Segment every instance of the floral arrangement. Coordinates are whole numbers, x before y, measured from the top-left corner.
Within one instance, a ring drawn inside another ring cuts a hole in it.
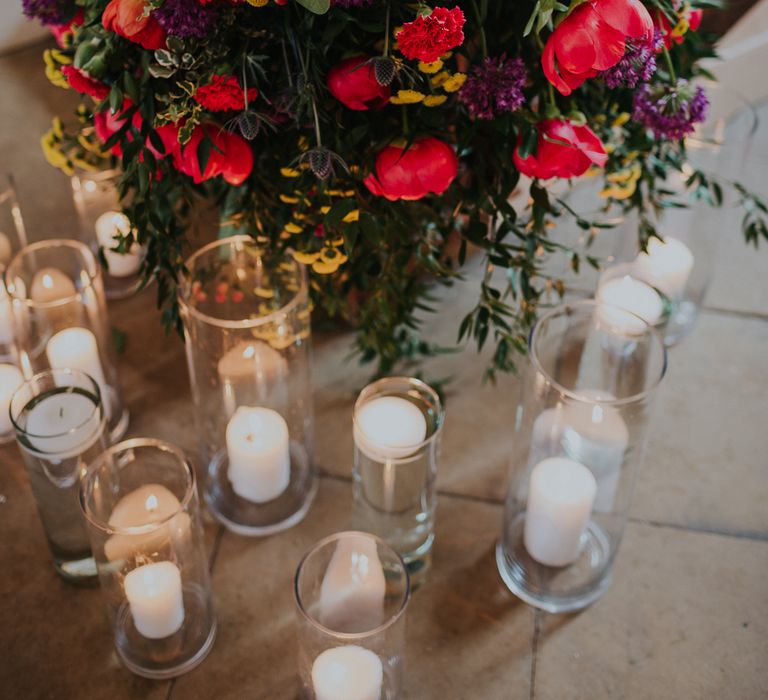
[[[524,351],[526,333],[547,293],[562,292],[562,284],[542,272],[547,255],[566,255],[577,270],[582,255],[558,243],[556,218],[575,214],[551,193],[547,183],[591,174],[603,178],[605,204],[641,211],[640,244],[655,234],[650,212],[670,204],[664,178],[685,164],[685,137],[705,118],[709,100],[693,80],[704,73],[698,62],[714,52],[698,30],[705,0],[594,0],[446,1],[439,6],[393,0],[22,0],[27,15],[51,26],[60,48],[45,52],[46,72],[55,84],[84,94],[76,122],[65,127],[59,119],[41,141],[50,162],[64,169],[103,167],[105,158],[119,160],[123,172],[120,187],[133,228],[116,250],[128,250],[135,237],[149,248],[144,273],[156,276],[168,324],[178,323],[172,292],[184,259],[190,222],[202,199],[219,207],[222,235],[246,231],[266,246],[287,248],[312,270],[313,300],[331,317],[344,317],[358,327],[357,348],[364,361],[377,360],[380,372],[442,350],[419,335],[419,315],[431,308],[430,287],[458,278],[469,251],[482,250],[489,264],[476,307],[462,322],[458,341],[472,336],[481,348],[490,336],[496,346],[489,372],[513,369],[517,351]],[[748,240],[766,237],[765,205],[741,187]],[[697,196],[719,202],[722,182],[697,170],[685,177]],[[523,175],[530,179],[528,203],[517,208],[509,202]],[[504,288],[495,287],[490,273],[495,267],[507,270]],[[577,216],[577,223],[588,230],[593,224]]]

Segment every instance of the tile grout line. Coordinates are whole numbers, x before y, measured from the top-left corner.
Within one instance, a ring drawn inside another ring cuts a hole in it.
[[[541,613],[538,609],[534,609],[534,626],[531,645],[532,652],[531,659],[530,681],[529,696],[529,700],[535,700],[535,686],[537,665],[538,649],[540,630],[540,617]]]

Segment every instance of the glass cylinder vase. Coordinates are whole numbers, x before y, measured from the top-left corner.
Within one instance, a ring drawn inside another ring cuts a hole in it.
[[[22,372],[27,376],[46,369],[72,368],[87,373],[98,383],[111,440],[119,440],[126,432],[129,416],[123,401],[115,364],[110,324],[107,315],[100,268],[91,250],[78,240],[52,239],[31,244],[20,251],[5,270],[4,279],[11,304],[15,347]]]
[[[530,604],[553,613],[582,608],[599,598],[609,586],[612,566],[627,520],[636,472],[643,459],[653,394],[666,369],[666,352],[661,335],[638,316],[616,307],[587,300],[553,309],[538,321],[529,339],[529,358],[513,436],[509,488],[505,509],[502,537],[497,547],[497,564],[502,577],[511,591]]]
[[[321,540],[304,557],[297,569],[294,589],[298,615],[299,672],[301,683],[301,696],[306,700],[338,700],[343,697],[361,700],[393,700],[402,697],[405,659],[405,613],[410,595],[409,577],[402,558],[381,539],[364,532],[341,532]]]
[[[181,450],[166,442],[150,439],[130,439],[107,450],[90,465],[81,483],[80,505],[86,520],[108,617],[114,632],[116,649],[123,663],[136,674],[155,679],[169,678],[191,670],[207,656],[215,639],[216,623],[211,600],[208,561],[205,551],[198,498],[192,466]]]
[[[39,373],[21,385],[10,400],[10,416],[46,537],[52,554],[56,571],[67,580],[77,582],[92,581],[97,574],[84,521],[80,512],[78,497],[81,476],[85,471],[87,464],[109,446],[109,439],[98,383],[86,374],[70,369],[53,369]]]
[[[122,212],[122,205],[117,186],[121,171],[114,169],[91,173],[79,173],[71,177],[74,203],[80,222],[81,240],[93,250],[105,263],[104,285],[106,297],[110,299],[124,298],[136,292],[141,285],[141,270],[146,248],[138,243],[136,230],[132,228],[128,219]],[[134,238],[131,245],[118,249],[120,240],[129,234]]]
[[[2,272],[19,250],[27,245],[26,233],[19,205],[17,199],[13,179],[9,176],[5,185],[0,184],[0,364],[16,364],[18,360],[14,344],[13,329],[10,300],[2,280]],[[0,427],[3,419],[7,414],[6,409],[0,419]],[[0,381],[0,392],[3,385]],[[0,434],[0,442],[4,441]],[[0,399],[0,408],[3,400]]]
[[[430,563],[436,504],[436,478],[445,413],[438,394],[422,380],[404,377],[386,377],[371,384],[362,391],[355,404],[353,418],[354,447],[353,488],[353,520],[356,527],[382,537],[403,557],[413,579],[418,582],[420,576],[426,572]]]
[[[310,327],[306,270],[289,255],[260,249],[249,236],[236,236],[210,243],[186,261],[186,274],[179,284],[179,298],[202,462],[206,469],[204,498],[216,517],[232,531],[246,535],[268,535],[294,525],[304,517],[317,490],[313,463],[313,412],[311,386]]]

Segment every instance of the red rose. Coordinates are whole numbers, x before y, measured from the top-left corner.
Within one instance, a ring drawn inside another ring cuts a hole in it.
[[[61,71],[72,88],[80,93],[89,95],[97,100],[102,100],[108,96],[110,90],[108,86],[101,82],[92,78],[84,72],[71,65],[66,65],[61,67]]]
[[[458,167],[458,160],[453,148],[444,142],[434,137],[424,137],[414,141],[406,151],[403,146],[388,145],[376,157],[375,172],[368,175],[364,182],[366,186],[374,195],[383,196],[392,201],[399,200],[418,200],[430,193],[441,194],[447,189],[457,175]]]
[[[195,93],[194,99],[209,111],[243,110],[245,106],[244,91],[234,76],[215,75],[208,84],[199,87]],[[248,102],[254,101],[258,95],[258,90],[254,88],[248,88]]]
[[[547,179],[554,177],[566,178],[580,176],[592,165],[603,166],[608,158],[602,143],[595,133],[586,125],[576,125],[565,120],[551,119],[537,124],[538,140],[536,153],[521,159],[519,153],[520,140],[513,156],[515,165],[521,173],[533,178]]]
[[[165,47],[166,37],[165,31],[150,13],[146,13],[148,5],[144,0],[111,0],[103,12],[102,21],[104,27],[133,42],[139,44],[146,49],[154,50]]]
[[[612,67],[620,61],[624,55],[628,38],[638,42],[651,43],[653,38],[653,23],[647,10],[639,0],[589,0],[577,7],[559,24],[547,40],[542,57],[543,70],[548,80],[564,95],[568,95],[586,80]]]
[[[359,111],[371,109],[380,109],[388,103],[391,93],[390,87],[381,85],[376,81],[374,67],[370,62],[366,66],[367,56],[358,55],[347,59],[335,65],[330,71],[327,78],[327,85],[332,95],[350,109]]]
[[[690,30],[696,32],[701,23],[704,10],[685,7],[679,16],[681,21],[678,26],[673,27],[666,16],[662,11],[658,10],[654,13],[653,18],[654,26],[661,31],[663,39],[664,45],[668,50],[675,43],[679,44],[683,42],[685,33]]]
[[[195,126],[190,141],[183,146],[177,147],[173,154],[175,167],[180,171],[192,177],[196,184],[220,175],[228,183],[236,187],[243,183],[251,173],[253,166],[253,155],[250,145],[241,136],[224,130],[212,123]],[[198,157],[198,146],[205,135],[213,142],[205,169],[202,173]]]
[[[436,61],[448,51],[462,44],[464,40],[463,28],[465,20],[464,14],[460,8],[456,7],[449,10],[443,7],[435,7],[430,15],[416,17],[414,21],[404,24],[396,36],[400,50],[406,58],[431,63]]]
[[[81,26],[84,20],[84,14],[82,9],[79,9],[71,20],[65,24],[55,25],[51,25],[49,28],[57,43],[62,48],[66,48],[70,36],[74,31],[75,28]]]

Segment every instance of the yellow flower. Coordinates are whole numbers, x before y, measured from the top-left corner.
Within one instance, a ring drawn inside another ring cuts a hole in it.
[[[305,221],[307,218],[306,214],[305,214],[301,212],[294,212],[293,215],[294,221]]]
[[[354,209],[347,214],[342,220],[344,223],[348,223],[357,222],[360,216],[360,209]]]
[[[330,210],[330,206],[322,206],[320,209],[320,213],[324,215],[328,213]]]
[[[284,230],[293,234],[298,234],[302,232],[303,228],[293,222],[289,222],[285,225]]]
[[[633,180],[637,181],[641,175],[641,167],[639,163],[635,162],[628,168],[607,174],[605,179],[608,182],[621,184]]]
[[[439,106],[445,103],[447,99],[448,99],[446,95],[430,95],[424,98],[423,104],[428,107],[434,107]]]
[[[284,177],[288,178],[292,178],[299,177],[300,173],[299,171],[293,168],[288,167],[284,167],[280,169],[280,174]]]
[[[679,21],[670,33],[671,37],[676,38],[681,37],[687,32],[689,28],[689,24],[688,20],[684,17],[680,17]]]
[[[345,237],[341,236],[330,242],[330,246],[337,247],[342,246],[344,242],[344,238]]]
[[[348,258],[344,253],[337,249],[332,247],[324,247],[320,252],[320,260],[325,263],[330,264],[332,263],[338,266],[346,262]]]
[[[632,196],[636,190],[638,182],[641,176],[642,172],[640,164],[636,162],[627,168],[608,174],[605,179],[608,184],[599,194],[604,198],[611,198],[619,200],[623,200]]]
[[[294,204],[299,202],[299,198],[297,197],[290,196],[285,194],[280,194],[279,197],[282,202],[288,204]]]
[[[51,49],[50,54],[51,58],[61,65],[67,65],[72,64],[73,60],[72,58],[66,55],[57,49]]]
[[[54,136],[58,138],[63,138],[63,125],[61,120],[59,117],[55,117],[52,121],[52,127],[51,131]]]
[[[298,262],[302,264],[310,265],[316,261],[321,257],[319,252],[312,253],[297,251],[293,251],[293,258]]]
[[[265,6],[268,4],[269,0],[247,0],[248,4],[249,4],[255,7],[260,8]]]
[[[447,92],[452,93],[459,90],[467,79],[467,75],[463,73],[456,73],[442,83],[442,88]]]
[[[438,59],[438,60],[430,63],[426,63],[422,61],[419,62],[418,67],[420,71],[426,74],[432,74],[436,73],[441,70],[444,64],[442,60]]]
[[[309,144],[308,140],[305,136],[301,135],[298,141],[298,146],[301,151],[307,151],[309,148]]]
[[[619,127],[623,125],[629,121],[631,115],[627,112],[623,112],[618,115],[611,125],[614,127]]]
[[[396,96],[390,97],[390,103],[398,105],[401,104],[411,104],[421,102],[425,96],[423,93],[413,90],[399,90]]]
[[[328,263],[320,261],[317,261],[312,264],[312,270],[319,274],[331,274],[335,273],[338,269],[340,265],[333,262]]]
[[[433,87],[439,87],[443,85],[451,76],[450,71],[442,71],[431,79],[431,83]]]

